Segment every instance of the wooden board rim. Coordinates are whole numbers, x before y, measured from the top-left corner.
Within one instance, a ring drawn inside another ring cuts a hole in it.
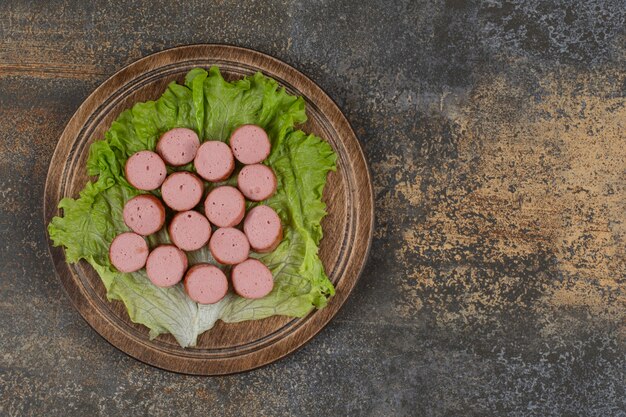
[[[125,84],[124,80],[150,68],[159,68],[161,61],[176,63],[176,57],[184,56],[215,60],[228,59],[238,64],[243,62],[231,60],[235,57],[253,64],[253,68],[268,73],[263,65],[273,67],[287,77],[293,77],[299,88],[313,92],[317,95],[316,103],[324,108],[324,115],[331,117],[342,130],[342,142],[350,147],[352,153],[350,162],[355,164],[354,169],[358,171],[359,188],[356,232],[360,240],[357,259],[351,258],[349,282],[344,280],[345,287],[333,297],[326,308],[310,313],[305,323],[288,336],[249,354],[220,360],[196,358],[164,352],[155,348],[152,344],[132,337],[119,329],[108,318],[101,314],[94,304],[78,286],[68,266],[62,249],[53,247],[49,240],[49,249],[58,275],[68,296],[83,318],[109,343],[136,359],[157,367],[176,372],[201,375],[217,375],[234,373],[254,369],[278,360],[299,348],[323,329],[341,307],[354,287],[364,267],[369,254],[373,234],[374,218],[373,192],[370,175],[362,149],[351,126],[335,102],[316,84],[305,75],[289,65],[264,53],[241,47],[219,44],[200,44],[172,48],[145,57],[121,69],[97,87],[79,107],[68,123],[60,138],[50,163],[44,194],[44,218],[46,226],[53,216],[58,214],[57,204],[61,197],[60,182],[55,180],[55,165],[67,158],[63,155],[66,147],[73,144],[72,138],[75,134],[75,130],[85,124],[89,115],[98,109],[101,96],[110,97]]]

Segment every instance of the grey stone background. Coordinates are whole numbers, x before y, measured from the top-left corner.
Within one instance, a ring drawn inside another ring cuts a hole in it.
[[[137,1],[0,1],[0,255],[0,416],[280,415],[431,416],[622,416],[626,415],[626,140],[626,4],[625,0],[431,1]],[[74,310],[56,278],[48,253],[42,214],[42,196],[48,164],[61,131],[77,107],[95,87],[121,67],[151,53],[177,45],[212,42],[236,44],[272,54],[306,73],[337,101],[356,130],[370,164],[376,196],[377,226],[370,259],[356,290],[330,325],[306,346],[286,359],[249,373],[217,378],[183,376],[155,369],[126,356],[99,337]]]

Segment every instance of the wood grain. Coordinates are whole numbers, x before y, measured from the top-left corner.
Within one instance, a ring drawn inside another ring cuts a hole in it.
[[[338,311],[355,285],[367,258],[373,231],[373,195],[370,178],[363,154],[354,132],[336,104],[311,80],[290,66],[272,57],[252,50],[222,45],[196,45],[175,48],[146,57],[119,71],[94,91],[77,110],[62,134],[50,164],[44,198],[45,224],[60,213],[56,205],[65,196],[76,197],[88,179],[85,167],[89,146],[95,140],[101,139],[113,120],[123,111],[136,102],[159,98],[169,81],[180,81],[191,68],[218,65],[226,79],[234,79],[259,71],[275,79],[291,93],[305,97],[309,120],[302,129],[326,138],[338,155],[338,171],[329,175],[324,197],[329,213],[322,223],[325,236],[321,243],[320,256],[328,275],[336,287],[336,294],[325,309],[313,312],[304,318],[272,317],[264,320],[230,324],[219,323],[198,338],[198,347],[182,349],[171,335],[163,335],[151,341],[146,327],[131,322],[121,302],[107,302],[104,288],[96,272],[84,261],[74,265],[67,265],[62,249],[49,246],[57,272],[71,300],[80,313],[95,330],[116,347],[139,360],[164,369],[188,374],[215,375],[245,371],[270,363],[296,350],[321,330]]]

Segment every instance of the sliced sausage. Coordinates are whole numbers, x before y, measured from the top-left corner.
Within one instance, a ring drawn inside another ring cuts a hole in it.
[[[197,264],[189,269],[184,279],[184,287],[187,294],[192,300],[201,304],[213,304],[221,300],[226,295],[228,288],[228,283],[226,275],[216,266],[209,264]]]
[[[234,228],[220,228],[215,231],[212,236],[209,243],[209,248],[214,258],[220,263],[230,265],[238,264],[248,258],[250,248],[249,243],[244,233]]]
[[[179,283],[186,271],[188,264],[187,258],[184,252],[172,245],[161,245],[154,249],[150,253],[147,259],[146,266],[146,270],[148,277],[154,285],[161,287],[169,287]]]
[[[195,175],[188,172],[177,172],[168,176],[161,188],[162,198],[167,205],[174,210],[179,211],[186,211],[191,209],[197,205],[201,200],[204,189],[204,183]]]
[[[137,189],[148,191],[157,189],[162,184],[166,177],[167,173],[165,164],[159,155],[150,151],[141,151],[132,155],[127,161],[125,167],[126,180]]]
[[[257,252],[264,253],[273,251],[281,241],[283,237],[283,232],[280,219],[277,213],[271,207],[264,205],[260,205],[250,210],[246,216],[243,229],[252,249]]]
[[[275,193],[277,185],[277,179],[272,169],[267,166],[260,164],[256,164],[254,165],[247,165],[239,172],[237,180],[238,182],[238,187],[244,195],[247,198],[254,201],[261,201],[269,198]]]
[[[240,223],[245,214],[245,199],[241,192],[235,188],[230,186],[221,186],[212,190],[208,195],[204,204],[205,214],[211,223],[219,227],[232,227]]]
[[[152,195],[139,195],[129,200],[125,205],[123,211],[123,218],[126,225],[136,233],[145,236],[155,233],[162,228],[165,221],[165,210],[160,200]]]
[[[158,141],[156,148],[157,152],[168,165],[175,166],[181,166],[189,163],[194,160],[197,151],[200,146],[200,142],[197,134],[193,130],[185,128],[175,128],[163,134]]]
[[[217,141],[209,141],[202,144],[199,149],[194,160],[194,165],[198,174],[207,181],[214,182],[218,182],[226,180],[232,173],[235,167],[234,158],[230,147],[223,142]]]
[[[244,164],[254,164],[259,163],[268,157],[271,147],[267,133],[260,127],[256,125],[243,125],[238,128],[231,134],[230,141],[230,146],[236,159]]]
[[[148,254],[148,245],[143,237],[135,233],[129,232],[125,232],[115,237],[112,242],[109,249],[109,257],[112,265],[121,272],[129,273],[134,272],[144,267]]]
[[[191,211],[179,212],[174,216],[169,225],[169,234],[172,242],[179,248],[185,251],[191,251],[199,249],[206,244],[209,240],[211,232],[211,227],[209,222],[205,216],[195,211]]]
[[[247,260],[233,267],[231,273],[231,278],[235,292],[244,298],[255,299],[262,298],[272,291],[274,282],[271,271],[262,263],[255,259],[247,259]]]

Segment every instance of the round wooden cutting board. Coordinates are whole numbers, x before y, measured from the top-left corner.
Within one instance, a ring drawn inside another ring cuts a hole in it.
[[[322,222],[324,234],[320,249],[320,256],[328,275],[336,287],[336,294],[322,310],[314,311],[304,318],[273,317],[262,320],[228,324],[218,321],[215,327],[200,336],[196,347],[182,349],[171,335],[162,335],[151,341],[146,327],[132,323],[122,303],[107,301],[104,288],[97,273],[85,261],[68,266],[62,249],[49,246],[57,272],[74,305],[90,325],[109,342],[124,352],[148,364],[176,372],[204,375],[219,375],[249,370],[272,362],[296,350],[320,331],[338,311],[354,287],[367,259],[373,231],[373,192],[365,159],[354,132],[336,104],[314,82],[292,67],[270,56],[244,48],[221,45],[194,45],[170,49],[144,58],[119,71],[95,90],[77,110],[61,136],[50,165],[45,191],[44,212],[46,226],[60,211],[56,208],[62,197],[76,197],[87,181],[86,164],[89,146],[93,141],[102,139],[113,120],[124,110],[141,101],[157,99],[172,80],[182,81],[191,68],[218,65],[225,78],[232,80],[260,71],[276,80],[291,93],[305,97],[309,121],[301,128],[308,133],[314,133],[327,140],[338,154],[337,171],[330,173],[324,194],[328,214]]]

